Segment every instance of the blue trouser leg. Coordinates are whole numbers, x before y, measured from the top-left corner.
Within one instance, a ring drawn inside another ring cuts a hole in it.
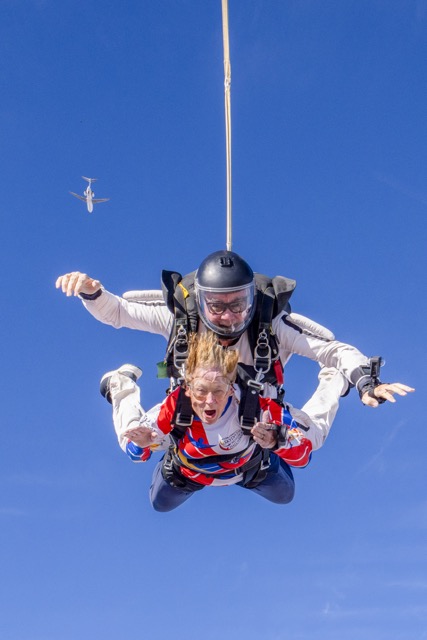
[[[274,454],[270,454],[270,467],[264,481],[254,488],[249,489],[264,498],[276,504],[286,504],[292,501],[295,491],[295,485],[292,472],[288,464]]]
[[[168,512],[178,507],[191,497],[195,492],[173,487],[167,483],[164,479],[161,471],[162,469],[163,460],[161,460],[155,468],[152,479],[152,483],[150,489],[150,500],[153,507],[156,511],[163,512]]]

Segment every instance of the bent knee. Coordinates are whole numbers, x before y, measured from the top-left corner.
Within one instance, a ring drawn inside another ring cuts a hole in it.
[[[154,510],[158,512],[169,512],[177,508],[193,495],[192,492],[185,492],[175,489],[165,484],[160,490],[150,489],[150,503]]]
[[[150,502],[153,509],[158,512],[167,512],[173,510],[177,506],[174,501],[170,499],[170,496],[163,496],[161,492],[155,492],[151,490],[150,493]]]
[[[278,504],[289,504],[294,499],[295,493],[295,488],[294,486],[290,486],[286,488],[285,487],[282,491],[276,492],[276,493],[274,497],[274,502]]]
[[[151,505],[154,510],[158,512],[168,512],[174,509],[176,505],[171,506],[163,503],[159,501],[153,501],[152,500]]]

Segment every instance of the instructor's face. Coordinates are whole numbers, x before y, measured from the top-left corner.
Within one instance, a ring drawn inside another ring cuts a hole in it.
[[[206,294],[205,301],[205,314],[208,320],[214,325],[220,328],[229,329],[242,324],[245,320],[251,309],[251,299],[246,290],[229,293],[212,293]]]

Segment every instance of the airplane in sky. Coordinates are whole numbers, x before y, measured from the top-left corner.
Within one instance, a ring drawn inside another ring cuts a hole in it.
[[[92,182],[96,181],[98,178],[88,178],[83,176],[81,177],[89,183],[82,196],[70,191],[71,194],[82,201],[86,202],[88,212],[91,213],[93,212],[93,205],[99,203],[105,202],[109,200],[109,198],[100,198],[96,199],[94,198],[95,194],[92,190],[91,187]]]

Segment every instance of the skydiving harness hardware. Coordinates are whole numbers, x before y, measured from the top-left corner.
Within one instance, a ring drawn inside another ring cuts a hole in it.
[[[171,445],[165,454],[163,460],[161,472],[164,479],[169,485],[175,488],[192,492],[200,490],[204,488],[204,484],[197,483],[182,475],[180,471],[180,465],[177,464],[176,449]]]
[[[247,383],[241,387],[242,393],[239,410],[239,414],[242,428],[245,432],[250,431],[259,418],[259,395],[263,390],[265,381],[275,385],[278,403],[282,405],[285,394],[283,368],[279,355],[279,346],[277,338],[273,331],[272,325],[273,317],[277,315],[284,310],[290,312],[289,299],[296,285],[295,281],[278,276],[272,279],[257,273],[255,277],[257,288],[256,304],[257,306],[254,319],[248,329],[248,339],[254,359],[253,368],[239,363],[238,374],[239,379]],[[242,369],[246,371],[246,376],[242,375]]]
[[[180,273],[163,270],[162,275],[162,291],[167,306],[174,316],[174,323],[170,336],[165,357],[166,373],[171,380],[171,389],[175,388],[182,379],[182,368],[188,355],[188,339],[189,333],[197,331],[198,317],[194,289],[194,271],[183,278]]]
[[[187,428],[191,426],[194,416],[190,398],[185,393],[185,388],[181,386],[178,394],[176,408],[171,423],[173,428],[170,434],[172,443],[163,459],[162,474],[165,480],[173,486],[190,491],[200,490],[204,485],[193,481],[182,474],[180,468],[184,465],[178,454],[178,443],[184,436]],[[248,488],[252,488],[264,480],[270,466],[270,450],[261,448],[257,444],[253,454],[245,464],[228,473],[243,476],[241,483]],[[236,458],[236,452],[232,454],[222,454],[215,456],[209,456],[209,463],[219,463],[229,461]],[[209,477],[222,477],[205,471],[201,471],[202,475]]]
[[[190,398],[185,394],[185,390],[183,386],[180,386],[177,404],[174,416],[172,422],[176,431],[182,438],[186,430],[186,429],[192,425],[194,417],[194,412],[191,403]]]
[[[375,395],[375,388],[382,383],[379,378],[381,368],[385,363],[382,357],[378,356],[370,358],[369,365],[358,368],[362,375],[357,382],[356,386],[358,390],[360,398],[367,392],[368,396],[376,400],[379,404],[383,404],[386,400]]]
[[[178,326],[174,344],[174,365],[177,369],[181,369],[185,362],[188,356],[188,344],[187,333],[184,327],[182,325]]]

